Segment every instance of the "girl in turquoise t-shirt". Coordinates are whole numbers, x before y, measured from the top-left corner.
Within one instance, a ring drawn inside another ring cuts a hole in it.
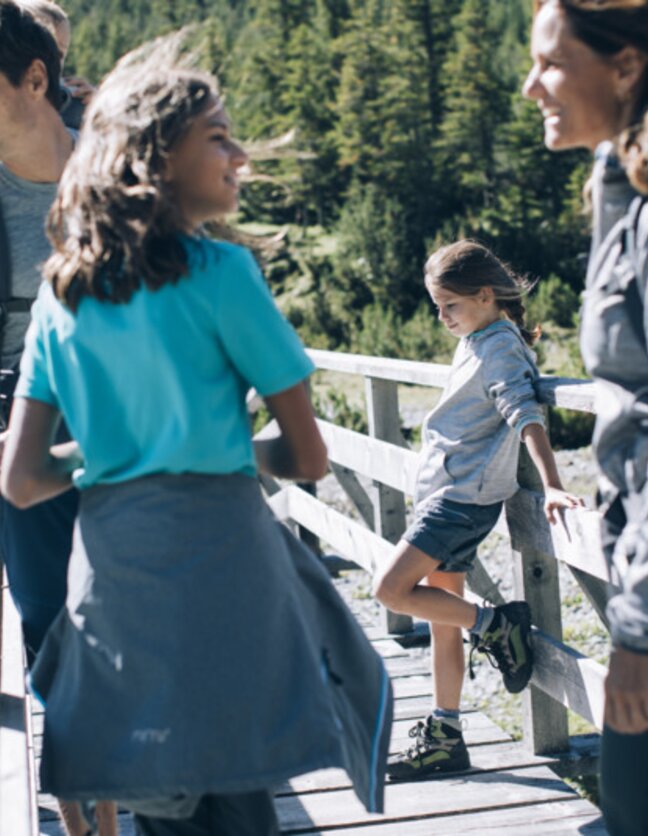
[[[229,119],[211,77],[164,66],[159,48],[147,60],[121,62],[95,95],[49,219],[54,250],[32,317],[4,458],[2,492],[23,508],[79,486],[82,498],[71,559],[68,602],[48,634],[32,672],[33,687],[46,706],[46,720],[41,778],[43,788],[69,800],[116,799],[134,810],[140,832],[156,833],[156,820],[165,819],[165,833],[218,833],[240,835],[278,832],[269,788],[298,773],[329,766],[347,766],[367,807],[380,810],[391,712],[389,685],[384,669],[317,563],[270,513],[256,479],[257,468],[279,477],[313,480],[324,475],[327,458],[304,384],[313,367],[294,332],[276,308],[251,255],[240,246],[203,239],[197,232],[203,223],[235,209],[245,152],[231,136]],[[251,441],[245,398],[252,385],[263,396],[280,429],[277,438]],[[49,448],[61,413],[77,441]],[[354,689],[334,684],[328,666],[350,666]],[[352,725],[366,725],[368,733],[343,735]]]

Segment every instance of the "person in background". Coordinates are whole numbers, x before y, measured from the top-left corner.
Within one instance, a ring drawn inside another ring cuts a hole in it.
[[[613,577],[622,587],[606,606],[613,643],[605,689],[606,699],[601,758],[601,803],[608,829],[613,836],[644,836],[648,831],[648,633],[648,396],[648,353],[646,349],[648,307],[648,0],[536,0],[531,45],[533,64],[523,88],[524,95],[536,101],[544,118],[544,142],[551,151],[586,147],[595,159],[590,185],[593,232],[581,322],[581,348],[585,366],[597,384],[597,420],[593,443],[600,470],[599,497],[603,520],[603,544]]]
[[[45,232],[45,219],[56,194],[57,184],[73,146],[73,137],[60,118],[60,59],[58,47],[49,32],[17,3],[4,0],[0,3],[0,270],[8,299],[3,302],[0,341],[0,388],[3,409],[8,413],[29,319],[29,311],[41,281],[40,266],[52,251]],[[28,663],[31,667],[47,630],[65,602],[67,569],[71,547],[72,531],[78,503],[77,492],[72,490],[36,508],[22,511],[0,497],[0,543],[11,593],[20,615]],[[60,805],[69,836],[85,836],[89,827],[78,805]],[[116,831],[115,812],[111,805],[101,804],[97,810],[102,836],[112,836]]]
[[[441,400],[425,420],[415,499],[415,520],[403,536],[390,565],[376,581],[375,596],[391,610],[430,620],[433,639],[432,662],[435,704],[432,714],[409,730],[414,742],[406,751],[390,759],[387,770],[393,780],[415,780],[437,773],[465,771],[471,764],[461,729],[460,700],[464,674],[463,629],[469,631],[473,649],[485,653],[500,671],[507,691],[515,694],[525,688],[532,674],[531,616],[527,602],[516,601],[495,607],[474,605],[463,598],[465,576],[475,558],[478,545],[491,532],[500,515],[504,501],[516,493],[519,444],[522,439],[540,474],[545,490],[545,511],[550,522],[554,522],[557,509],[579,505],[582,501],[563,491],[533,385],[539,375],[530,346],[537,335],[526,329],[522,299],[528,287],[487,249],[476,241],[464,240],[439,249],[426,263],[426,286],[443,324],[460,341]]]
[[[71,28],[68,16],[60,6],[50,0],[18,0],[19,5],[31,13],[39,23],[49,30],[54,38],[58,47],[61,63],[61,73],[69,50],[71,41]],[[61,100],[59,110],[66,126],[75,130],[79,130],[85,108],[89,103],[94,90],[93,86],[86,80],[77,76],[63,76],[61,80]]]

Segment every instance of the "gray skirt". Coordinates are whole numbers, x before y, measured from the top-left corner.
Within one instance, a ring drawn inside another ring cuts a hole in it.
[[[43,789],[66,799],[120,799],[147,810],[146,800],[195,798],[207,793],[237,793],[271,787],[295,775],[326,767],[346,767],[367,809],[382,810],[382,789],[391,720],[391,693],[383,665],[335,590],[318,560],[272,515],[255,480],[243,475],[209,476],[152,476],[112,486],[99,486],[83,491],[70,565],[67,605],[51,627],[32,672],[32,687],[46,707],[41,778]]]

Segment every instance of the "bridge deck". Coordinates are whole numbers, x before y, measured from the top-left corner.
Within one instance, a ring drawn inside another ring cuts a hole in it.
[[[525,745],[514,741],[480,711],[466,711],[463,716],[466,726],[464,734],[470,749],[472,770],[461,775],[414,783],[388,784],[386,792],[386,812],[384,816],[368,815],[355,797],[346,774],[340,770],[326,770],[299,777],[277,789],[276,800],[282,834],[303,834],[334,833],[343,836],[425,836],[429,834],[518,834],[524,832],[525,836],[580,834],[599,836],[607,833],[597,808],[579,795],[552,771],[553,758],[530,755]],[[422,661],[383,633],[376,625],[363,623],[365,630],[383,656],[392,679],[396,699],[392,749],[397,752],[410,742],[407,733],[413,722],[430,710],[431,678]],[[59,836],[63,833],[55,819],[53,798],[39,795],[40,833]],[[33,715],[35,752],[38,761],[42,731],[42,714],[36,708]],[[134,830],[130,816],[123,812],[119,817],[122,836],[132,836]],[[365,615],[358,613],[361,623]]]

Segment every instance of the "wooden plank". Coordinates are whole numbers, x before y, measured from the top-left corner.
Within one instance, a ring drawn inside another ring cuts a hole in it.
[[[308,353],[318,369],[336,371],[400,383],[414,384],[436,388],[443,388],[448,381],[450,367],[446,365],[388,358],[309,349]],[[581,411],[594,412],[594,385],[590,380],[585,380],[547,376],[541,376],[537,386],[539,399],[546,404]]]
[[[530,606],[533,622],[544,631],[558,640],[562,639],[562,619],[558,567],[555,560],[534,548],[527,546],[520,548],[513,542],[514,593],[516,598],[525,600]],[[569,748],[568,713],[562,704],[553,700],[546,692],[538,689],[532,681],[531,687],[525,690],[522,697],[524,737],[533,747],[535,753],[564,751]],[[536,491],[541,485],[540,477],[524,445],[521,445],[518,469],[518,481],[521,487]],[[516,517],[517,507],[506,502],[507,519],[510,529]],[[539,516],[527,517],[527,525],[532,522],[531,528],[539,527]]]
[[[384,659],[391,658],[410,658],[410,654],[396,641],[390,638],[378,639],[372,643],[374,648]]]
[[[542,375],[537,385],[538,397],[541,402],[549,406],[556,406],[573,410],[591,413],[595,413],[595,384],[590,380],[581,380]]]
[[[329,454],[329,460],[331,469],[341,487],[342,487],[365,523],[370,529],[374,530],[375,522],[374,507],[366,491],[359,481],[354,472],[347,467],[342,466],[331,460]]]
[[[609,599],[617,591],[617,587],[610,583],[596,578],[589,574],[570,565],[569,570],[585,594],[589,602],[599,617],[604,627],[609,631],[610,627],[606,609]]]
[[[448,380],[450,368],[448,365],[410,361],[313,349],[308,349],[307,353],[319,369],[342,372],[404,383],[416,384],[438,388],[443,388]]]
[[[609,581],[609,569],[602,552],[600,530],[600,516],[597,512],[582,508],[563,511],[563,522],[552,526],[546,520],[543,513],[543,496],[538,490],[521,489],[506,503],[508,525],[513,548],[518,551],[531,550],[556,559],[607,582]]]
[[[607,836],[608,832],[598,810],[588,801],[578,798],[566,798],[561,801],[484,811],[453,816],[444,815],[404,821],[390,821],[358,827],[345,827],[333,830],[318,828],[300,832],[313,834],[336,833],[342,836],[421,836],[461,834],[480,836],[501,836],[505,834],[531,836],[573,836],[578,834],[592,836]]]
[[[365,384],[369,437],[388,442],[392,445],[405,446],[400,427],[397,386],[393,382],[369,378],[365,378]],[[398,543],[406,527],[405,497],[403,492],[390,487],[379,481],[374,481],[374,531],[384,539],[393,544]],[[383,607],[380,609],[381,619],[389,633],[406,633],[412,630],[413,620],[410,615],[393,612]]]
[[[604,684],[607,672],[605,667],[575,650],[545,634],[536,631],[534,635],[535,663],[532,682],[553,698],[574,711],[594,725],[598,730],[602,729],[604,701]]]
[[[269,503],[277,515],[284,519],[288,517],[308,528],[329,544],[342,556],[352,560],[372,575],[392,557],[393,546],[371,531],[293,486],[289,486],[269,499]]]
[[[466,580],[472,592],[479,598],[487,601],[495,605],[500,605],[505,603],[505,599],[499,590],[497,583],[493,580],[478,556],[474,561],[471,568],[467,574]],[[483,603],[480,599],[479,603]]]
[[[529,768],[471,774],[467,776],[448,776],[441,781],[392,784],[386,785],[385,802],[386,815],[367,814],[351,790],[345,790],[280,797],[276,803],[283,833],[307,832],[316,828],[324,831],[331,827],[354,826],[381,821],[415,819],[425,816],[457,814],[522,805],[529,805],[577,797],[577,793],[559,779],[545,766],[534,766]]]
[[[24,658],[20,620],[6,585],[2,591],[2,635],[0,679],[0,833],[15,836],[34,836],[37,832],[38,822],[33,767],[30,748],[28,701],[26,695]]]
[[[474,746],[470,749],[471,769],[462,775],[467,775],[482,772],[553,764],[556,760],[550,757],[532,755],[524,744],[520,743],[503,742],[490,745]],[[315,792],[350,789],[352,785],[346,772],[341,769],[327,769],[294,778],[277,789],[276,796],[300,795]],[[442,777],[431,780],[444,780]]]
[[[337,426],[318,418],[317,423],[328,450],[329,459],[362,475],[410,495],[414,493],[419,458],[417,453],[396,444]]]

